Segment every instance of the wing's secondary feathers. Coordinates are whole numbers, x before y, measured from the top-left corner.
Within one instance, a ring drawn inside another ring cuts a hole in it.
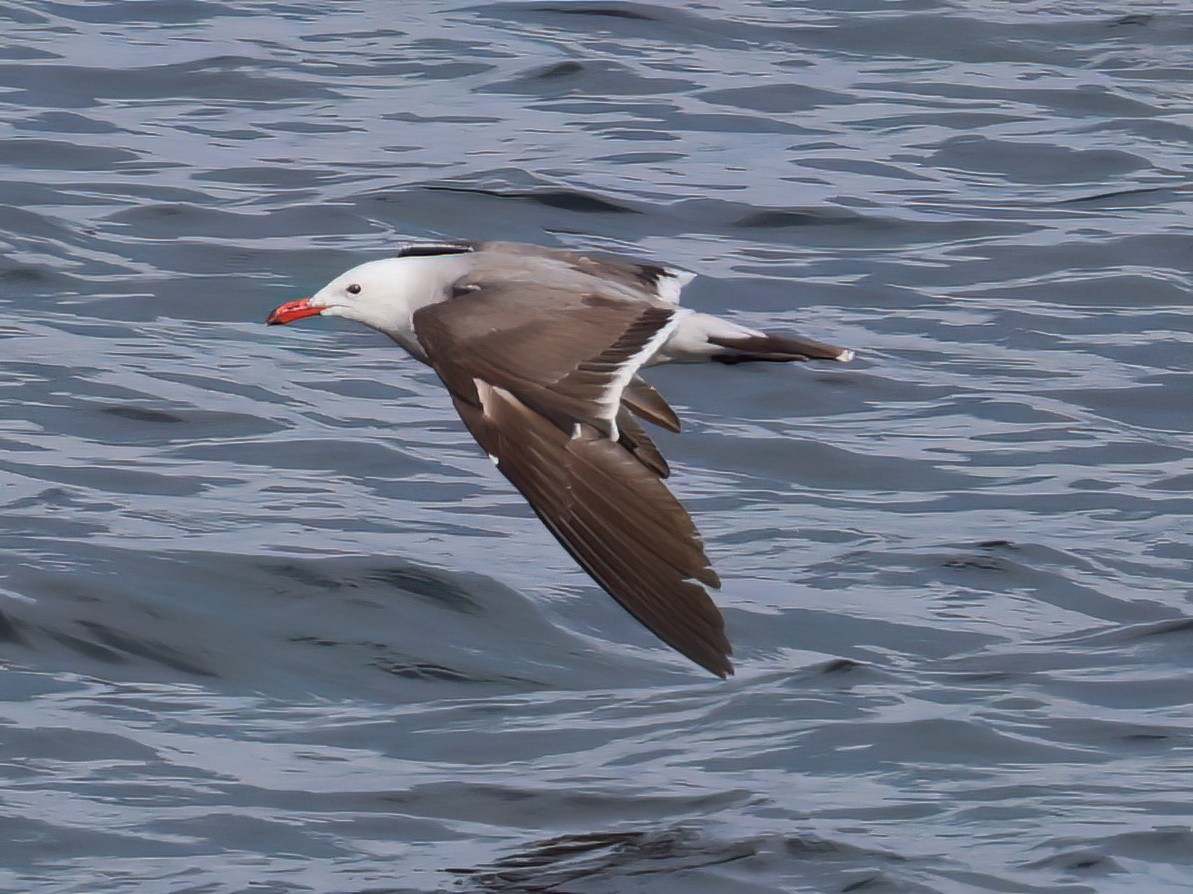
[[[661,302],[630,301],[586,290],[562,290],[532,283],[466,279],[457,285],[455,297],[420,309],[414,316],[415,333],[430,361],[455,391],[469,387],[448,379],[463,375],[506,388],[527,404],[563,428],[584,421],[612,435],[625,386],[649,357],[649,349],[672,323],[675,309]]]

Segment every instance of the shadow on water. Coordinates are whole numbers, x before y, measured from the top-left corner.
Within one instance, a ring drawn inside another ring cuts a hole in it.
[[[1193,15],[1177,0],[1114,9],[1093,0],[654,3],[626,0],[397,4],[149,2],[0,3],[0,257],[0,786],[0,889],[75,894],[496,890],[599,894],[699,892],[1184,892],[1189,889],[1190,591],[1190,206],[1188,91]],[[859,359],[840,368],[651,371],[684,418],[684,437],[659,441],[718,566],[739,675],[715,682],[661,646],[578,571],[462,431],[438,382],[375,334],[325,321],[276,333],[260,324],[269,309],[408,239],[499,238],[615,251],[695,270],[686,306],[856,347]]]

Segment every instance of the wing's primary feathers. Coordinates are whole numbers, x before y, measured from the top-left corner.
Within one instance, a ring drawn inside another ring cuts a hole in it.
[[[660,395],[634,375],[673,324],[675,309],[661,301],[632,301],[585,290],[563,291],[521,282],[465,281],[458,282],[454,297],[415,312],[414,329],[431,365],[445,383],[466,426],[557,539],[599,584],[661,640],[722,678],[732,673],[723,619],[703,586],[720,586],[690,516],[660,480],[668,473],[666,462],[629,411],[672,428],[679,423]]]

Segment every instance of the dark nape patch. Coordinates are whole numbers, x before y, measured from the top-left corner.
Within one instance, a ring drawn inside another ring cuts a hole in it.
[[[402,246],[397,253],[396,257],[419,257],[458,254],[471,252],[475,249],[471,243],[407,243]]]
[[[169,412],[128,405],[111,405],[102,408],[102,413],[138,422],[155,423],[181,423],[185,421],[183,418]]]

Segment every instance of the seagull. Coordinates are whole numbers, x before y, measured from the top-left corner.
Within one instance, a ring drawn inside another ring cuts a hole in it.
[[[669,646],[722,679],[734,673],[723,618],[708,592],[721,586],[690,515],[663,483],[671,470],[639,420],[678,433],[680,420],[658,391],[639,375],[644,368],[665,363],[832,360],[848,362],[853,351],[801,337],[761,332],[723,318],[678,307],[680,293],[695,273],[608,255],[500,241],[456,242],[401,243],[393,256],[364,263],[340,275],[312,296],[280,305],[266,319],[272,326],[314,316],[343,317],[379,330],[438,374],[466,428],[575,561],[636,619]]]

